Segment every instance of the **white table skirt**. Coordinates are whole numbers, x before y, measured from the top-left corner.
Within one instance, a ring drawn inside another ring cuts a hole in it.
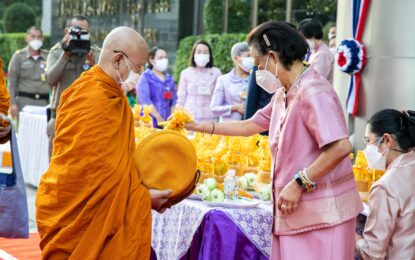
[[[25,183],[38,187],[41,177],[48,168],[49,164],[47,128],[47,119],[46,114],[33,114],[21,111],[19,114],[18,144],[22,169]]]

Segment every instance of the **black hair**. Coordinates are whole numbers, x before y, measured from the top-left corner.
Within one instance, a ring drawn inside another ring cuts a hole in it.
[[[194,60],[194,57],[196,49],[199,44],[202,44],[208,47],[210,58],[209,62],[207,63],[205,67],[207,68],[211,68],[214,66],[213,59],[213,55],[211,47],[208,42],[207,42],[204,40],[199,40],[195,42],[192,48],[191,54],[189,60],[189,65],[195,67],[197,66]]]
[[[288,22],[283,22],[295,30],[297,30],[296,26],[292,23]]]
[[[148,56],[147,66],[149,69],[153,69],[153,65],[150,63],[150,59],[154,59],[155,56],[157,51],[160,50],[165,50],[163,51],[167,52],[166,49],[165,49],[161,47],[156,46],[152,47],[149,51]]]
[[[306,19],[302,21],[301,21],[298,26],[298,31],[303,34],[305,38],[313,38],[313,37],[319,40],[323,38],[323,30],[321,24],[316,20],[310,19]]]
[[[28,34],[33,30],[40,31],[43,36],[43,31],[40,27],[36,26],[32,26],[27,29],[27,34]]]
[[[410,110],[401,112],[397,110],[393,109],[385,109],[376,113],[372,116],[368,122],[370,132],[371,132],[380,137],[386,133],[395,135],[398,143],[400,147],[403,151],[407,151],[415,146],[415,111],[410,111]]]
[[[248,34],[247,39],[248,44],[256,49],[261,55],[265,55],[270,51],[275,51],[284,67],[288,70],[295,60],[302,61],[309,50],[309,46],[303,37],[293,28],[285,22],[279,22],[271,21],[263,23],[255,28]]]
[[[89,24],[87,25],[90,25],[90,22],[88,18],[87,17],[80,14],[75,14],[77,15],[74,15],[67,20],[67,27],[69,27],[72,20],[85,21]]]

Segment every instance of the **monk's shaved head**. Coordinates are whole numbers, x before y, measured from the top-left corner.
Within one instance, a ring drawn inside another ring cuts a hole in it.
[[[141,66],[144,66],[146,62],[148,54],[148,47],[143,37],[138,32],[131,28],[127,27],[117,27],[108,34],[104,40],[101,54],[98,63],[101,68],[116,81],[123,80],[127,78],[130,69],[137,72]],[[121,76],[120,80],[117,71],[117,69]]]

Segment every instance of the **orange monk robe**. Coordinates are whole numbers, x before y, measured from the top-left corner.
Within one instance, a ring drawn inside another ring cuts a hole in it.
[[[7,115],[8,115],[8,113],[10,105],[10,96],[6,86],[6,82],[4,78],[3,67],[3,62],[0,58],[0,114]],[[5,136],[7,137],[0,138],[0,143],[5,143],[8,139],[9,141],[9,136]]]
[[[94,66],[71,85],[62,95],[56,122],[56,135],[49,169],[42,177],[36,200],[38,229],[41,239],[40,245],[44,259],[149,259],[151,247],[151,199],[148,191],[142,184],[137,172],[134,161],[135,140],[133,115],[126,98],[119,85],[98,66]]]

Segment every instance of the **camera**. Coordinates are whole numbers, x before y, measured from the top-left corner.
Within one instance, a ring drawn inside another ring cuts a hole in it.
[[[70,37],[69,44],[63,48],[65,51],[69,51],[74,55],[81,56],[85,55],[90,52],[91,47],[91,43],[89,39],[90,35],[88,31],[83,29],[79,27],[70,27],[69,30],[69,35]]]

